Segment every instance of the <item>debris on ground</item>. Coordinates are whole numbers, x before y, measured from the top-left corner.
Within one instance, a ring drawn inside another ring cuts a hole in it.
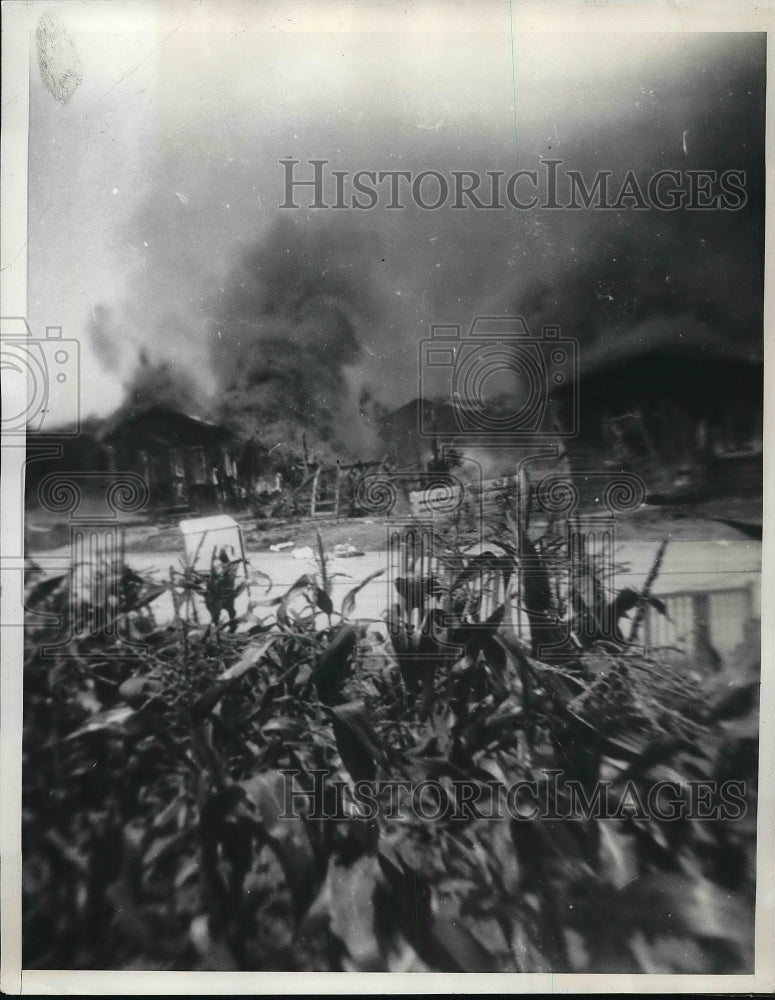
[[[332,550],[332,555],[337,558],[348,558],[365,556],[365,552],[355,547],[352,543],[348,542],[349,543],[339,543],[334,546]]]

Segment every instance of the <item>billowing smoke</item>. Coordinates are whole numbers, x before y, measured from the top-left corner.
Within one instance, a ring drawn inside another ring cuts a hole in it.
[[[87,328],[93,347],[107,369],[120,378],[124,393],[119,408],[127,413],[138,412],[155,405],[173,408],[194,415],[204,416],[213,405],[198,379],[192,379],[188,365],[176,365],[174,356],[165,351],[151,355],[149,347],[142,343],[135,349],[127,328],[122,326],[105,305],[96,305],[92,311],[92,315]]]
[[[221,415],[265,437],[268,431],[286,438],[304,433],[310,440],[355,454],[373,447],[361,393],[352,373],[357,370],[364,328],[381,323],[378,281],[373,273],[376,256],[372,238],[357,230],[312,223],[303,225],[290,218],[279,219],[266,238],[246,250],[234,265],[212,310],[215,315],[211,331],[212,362],[219,386]]]
[[[539,133],[534,125],[522,131],[527,151],[521,166],[535,169],[539,157],[556,158],[581,173],[589,187],[600,171],[611,171],[609,185],[614,199],[628,171],[632,171],[644,192],[649,179],[662,170],[675,171],[685,192],[694,184],[718,192],[720,186],[707,178],[734,171],[744,186],[745,207],[724,211],[682,207],[672,211],[637,207],[638,197],[629,199],[627,210],[546,211],[529,220],[538,253],[503,304],[525,315],[533,325],[560,323],[565,334],[577,337],[581,343],[612,342],[637,325],[645,337],[652,318],[655,331],[671,318],[702,325],[727,344],[730,353],[761,356],[763,309],[765,39],[751,35],[720,40],[698,35],[686,43],[686,61],[680,71],[661,63],[643,66],[629,79],[618,81],[617,115],[605,123],[582,113],[565,138]],[[557,197],[560,202],[570,194],[560,170]]]
[[[176,409],[194,416],[202,415],[201,398],[187,373],[176,368],[173,362],[169,360],[151,363],[145,352],[141,351],[131,379],[125,383],[126,400],[125,407],[130,411],[140,411],[155,405]]]
[[[125,363],[124,353],[122,347],[123,333],[115,322],[110,309],[102,303],[93,307],[91,316],[87,323],[87,331],[93,350],[105,368],[112,372],[121,373]]]
[[[387,210],[384,200],[371,211],[275,211],[283,196],[281,160],[291,143],[241,134],[212,161],[186,159],[186,145],[172,151],[125,233],[142,264],[131,276],[131,302],[93,326],[93,338],[111,367],[111,345],[120,338],[123,358],[145,345],[151,365],[167,362],[184,376],[202,409],[277,444],[307,438],[364,457],[379,451],[373,432],[375,414],[407,404],[418,395],[418,345],[434,323],[458,323],[465,329],[475,314],[522,313],[535,333],[542,324],[555,324],[586,347],[615,342],[633,329],[646,339],[650,330],[701,328],[735,352],[762,353],[765,55],[764,36],[687,36],[668,58],[657,52],[614,78],[597,75],[532,79],[529,62],[517,60],[516,143],[509,100],[486,115],[418,122],[416,114],[384,104],[372,115],[304,120],[298,127],[304,141],[292,147],[308,177],[312,171],[304,157],[328,158],[332,170],[384,169],[431,170],[505,171],[541,169],[541,160],[558,159],[592,185],[598,170],[610,171],[614,193],[629,170],[645,183],[657,170],[693,171],[743,171],[747,204],[739,211],[606,209],[425,211],[411,204],[402,211]],[[210,150],[214,144],[211,121],[197,141]],[[629,45],[624,38],[585,42],[588,46]]]

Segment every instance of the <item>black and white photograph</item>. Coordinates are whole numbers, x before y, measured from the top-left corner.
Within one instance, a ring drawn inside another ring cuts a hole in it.
[[[766,313],[770,4],[377,0],[4,2],[2,193],[2,718],[3,992],[539,991],[768,992],[775,988],[771,678],[773,663],[770,479]]]

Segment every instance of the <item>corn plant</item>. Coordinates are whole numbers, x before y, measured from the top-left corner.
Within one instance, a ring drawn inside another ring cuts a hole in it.
[[[319,540],[317,573],[303,575],[285,593],[255,602],[244,617],[234,616],[228,568],[219,560],[203,575],[174,571],[161,583],[124,569],[119,628],[98,637],[71,636],[52,659],[44,653],[61,629],[51,618],[68,605],[67,579],[29,579],[25,680],[23,826],[24,848],[24,961],[25,967],[238,970],[741,972],[751,970],[755,845],[758,654],[755,635],[740,653],[737,670],[700,689],[692,679],[624,641],[596,640],[574,591],[563,540],[512,520],[474,549],[465,523],[439,525],[436,565],[413,565],[391,582],[396,596],[382,627],[353,618],[360,582],[334,607],[328,554]],[[691,797],[693,781],[743,780],[743,817],[702,821],[690,813],[673,823],[637,807],[657,780],[676,782],[678,801]],[[409,796],[372,812],[356,791],[361,783],[402,782]],[[527,782],[547,807],[534,814],[516,794],[517,815],[495,807]],[[588,807],[605,785],[620,807],[609,819]],[[437,813],[429,820],[414,792],[430,783]],[[174,601],[171,621],[157,621],[153,605],[165,593]],[[598,600],[617,600],[601,579]],[[208,614],[195,615],[196,596]]]

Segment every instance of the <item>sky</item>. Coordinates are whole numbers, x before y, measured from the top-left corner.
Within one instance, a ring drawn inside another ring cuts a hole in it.
[[[465,5],[467,30],[450,19],[406,24],[383,8],[378,24],[353,15],[337,23],[334,5],[316,8],[324,31],[303,31],[304,25],[260,14],[257,5],[235,4],[220,31],[200,31],[191,5],[178,5],[155,25],[152,7],[123,31],[89,30],[61,4],[57,14],[73,40],[82,80],[66,103],[47,91],[34,55],[30,64],[29,195],[29,317],[33,330],[56,324],[81,341],[83,414],[105,415],[116,408],[143,352],[151,363],[169,362],[207,408],[239,376],[251,371],[265,384],[269,359],[295,354],[296,363],[317,369],[343,425],[351,426],[364,391],[389,409],[417,396],[419,343],[435,322],[467,325],[476,313],[522,313],[532,324],[556,323],[585,345],[648,327],[655,317],[668,317],[677,332],[698,325],[721,343],[749,354],[761,354],[763,201],[764,41],[762,35],[535,33],[516,5]],[[459,211],[388,210],[383,202],[371,211],[283,209],[284,159],[328,159],[330,170],[474,170],[536,169],[542,158],[556,158],[591,180],[600,169],[647,178],[658,169],[745,170],[749,205],[737,212]],[[311,295],[331,320],[329,334],[312,333],[308,316],[299,319],[299,296]]]

